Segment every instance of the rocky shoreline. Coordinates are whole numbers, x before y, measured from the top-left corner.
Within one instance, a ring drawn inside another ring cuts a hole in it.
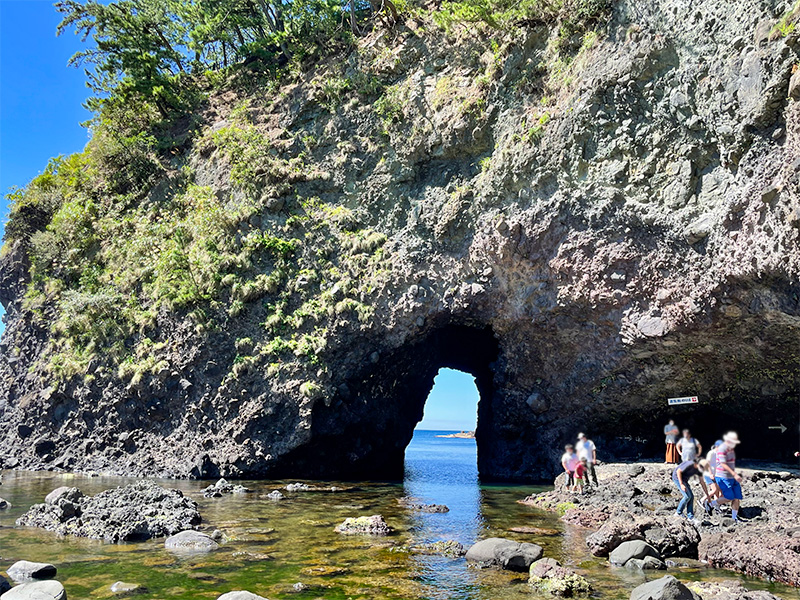
[[[588,488],[584,494],[577,495],[566,491],[563,473],[557,477],[553,491],[527,497],[522,503],[562,514],[562,520],[569,524],[597,530],[586,539],[590,550],[595,556],[608,556],[625,542],[638,541],[656,550],[660,559],[696,558],[713,567],[728,569],[772,581],[800,587],[800,478],[793,472],[740,469],[744,497],[739,522],[734,522],[724,510],[706,515],[700,503],[701,491],[697,483],[692,484],[696,494],[695,511],[696,523],[675,515],[679,497],[670,477],[673,466],[653,463],[631,464],[604,464],[597,467],[599,485]]]

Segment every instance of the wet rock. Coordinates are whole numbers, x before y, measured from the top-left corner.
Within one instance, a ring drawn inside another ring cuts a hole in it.
[[[67,596],[62,584],[54,580],[48,580],[25,583],[14,587],[2,595],[2,600],[66,600]]]
[[[700,534],[685,519],[675,516],[637,515],[622,513],[605,522],[600,529],[587,538],[587,544],[593,555],[605,556],[624,542],[632,540],[646,540],[662,556],[679,556],[696,557]]]
[[[683,584],[671,575],[667,575],[661,578],[641,585],[635,588],[631,593],[630,600],[699,600],[698,596],[694,594]]]
[[[186,530],[171,536],[166,539],[164,544],[166,549],[181,552],[209,552],[219,548],[219,544],[210,536],[203,533],[191,530]]]
[[[134,593],[143,591],[141,587],[137,584],[133,583],[129,583],[118,581],[110,586],[110,591],[117,595],[133,594]]]
[[[284,499],[286,495],[282,494],[279,490],[273,490],[273,491],[263,496],[265,498],[274,501],[279,501]]]
[[[439,555],[454,558],[458,558],[464,556],[467,551],[461,543],[452,540],[440,541],[416,545],[411,548],[412,552],[420,554],[435,555]]]
[[[0,497],[0,510],[8,509],[11,505],[8,501]]]
[[[285,487],[286,491],[290,492],[307,491],[311,491],[314,489],[310,485],[302,483],[297,482],[289,484]]]
[[[727,581],[723,582],[693,582],[686,584],[689,589],[699,595],[702,600],[780,600],[780,598],[764,590],[749,590],[743,586],[741,582]]]
[[[535,562],[530,566],[529,575],[529,584],[538,591],[545,592],[561,597],[573,597],[587,595],[591,592],[591,586],[587,580],[573,571],[562,566],[552,558],[543,558]]]
[[[223,478],[222,478],[214,484],[207,487],[203,490],[203,496],[208,498],[215,497],[220,497],[227,494],[241,494],[250,493],[252,490],[244,486],[231,484]]]
[[[17,525],[43,528],[64,535],[70,535],[116,542],[127,540],[140,540],[171,535],[198,525],[201,521],[196,502],[183,496],[180,490],[166,489],[149,482],[140,482],[135,484],[105,491],[93,496],[84,496],[75,488],[58,489],[48,496],[50,502],[35,505],[17,520]]]
[[[653,556],[647,556],[643,559],[633,558],[627,561],[624,565],[626,569],[634,571],[641,570],[664,570],[667,568],[667,564],[662,560]]]
[[[501,538],[490,538],[480,541],[470,547],[466,554],[466,559],[483,567],[494,566],[509,570],[520,571],[527,571],[531,564],[542,557],[543,550],[539,545],[528,543],[523,543]]]
[[[342,523],[335,528],[335,531],[346,535],[361,534],[383,536],[391,534],[393,530],[385,521],[381,515],[374,515],[370,516],[361,516],[354,518],[348,518]]]
[[[649,557],[661,558],[657,550],[645,542],[640,540],[630,540],[622,543],[613,550],[609,555],[609,560],[612,565],[619,566],[624,566],[630,559],[642,559]]]
[[[787,535],[766,530],[757,530],[743,531],[736,529],[731,533],[715,533],[703,537],[698,550],[699,558],[707,561],[712,567],[734,569],[748,575],[781,582],[795,586],[800,586],[800,538],[791,537]]]
[[[11,586],[7,580],[2,576],[0,576],[0,595],[12,588],[11,587]]]
[[[263,597],[247,591],[232,591],[219,596],[217,600],[268,600]]]
[[[47,563],[40,563],[23,560],[15,563],[7,569],[8,576],[13,580],[18,582],[39,579],[49,579],[55,577],[57,569],[54,565]]]
[[[398,503],[402,506],[411,510],[427,513],[448,513],[450,508],[445,505],[435,504],[429,504],[417,502],[413,499],[409,498],[398,499]]]

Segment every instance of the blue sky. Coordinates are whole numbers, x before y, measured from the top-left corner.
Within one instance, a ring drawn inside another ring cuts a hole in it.
[[[81,151],[88,140],[87,130],[79,125],[91,116],[81,105],[90,94],[84,83],[83,70],[67,66],[68,59],[82,46],[79,37],[69,32],[57,38],[55,32],[60,19],[51,0],[0,0],[0,197],[0,213],[4,229],[8,208],[5,195],[12,186],[23,186],[44,169],[50,157]]]
[[[476,426],[477,416],[478,391],[475,385],[473,376],[463,372],[451,369],[443,368],[439,372],[434,381],[434,385],[425,404],[423,420],[417,425],[416,429],[439,430],[474,430]]]
[[[22,186],[44,169],[50,157],[81,151],[88,140],[87,130],[79,125],[91,116],[81,105],[89,95],[82,69],[67,66],[68,59],[82,46],[79,37],[69,32],[57,38],[55,32],[60,17],[50,0],[0,0],[0,191],[5,195],[12,186]],[[4,197],[2,203],[3,225],[8,212]]]

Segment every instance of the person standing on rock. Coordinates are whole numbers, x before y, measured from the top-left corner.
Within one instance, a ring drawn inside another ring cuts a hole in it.
[[[586,459],[586,468],[587,472],[586,477],[586,484],[588,485],[590,476],[595,486],[597,486],[598,482],[596,472],[596,447],[592,440],[588,439],[585,433],[579,433],[578,436],[577,454],[580,460]]]
[[[707,461],[703,460],[699,461],[695,460],[685,461],[673,469],[672,476],[673,481],[682,495],[682,498],[678,505],[676,512],[677,516],[682,516],[685,509],[686,515],[690,522],[694,522],[694,496],[689,481],[690,478],[695,476],[699,478],[707,500],[709,496],[709,491],[701,474],[707,465]]]
[[[681,462],[694,461],[702,452],[702,446],[696,439],[692,437],[689,429],[684,429],[682,433],[683,437],[677,443],[676,448],[681,456]]]
[[[562,466],[565,472],[566,488],[569,491],[576,491],[574,476],[575,470],[577,465],[580,461],[576,453],[575,453],[573,445],[569,444],[565,446],[565,452],[562,456],[561,461]]]
[[[719,499],[711,502],[711,506],[715,507],[719,504],[731,503],[732,513],[731,515],[734,521],[738,521],[738,514],[740,502],[743,498],[741,486],[742,477],[736,472],[735,467],[736,458],[735,449],[740,442],[736,432],[730,431],[723,436],[723,443],[716,450],[716,469],[715,480],[721,494]]]
[[[665,462],[668,464],[677,464],[680,457],[676,447],[677,437],[678,439],[679,431],[675,423],[671,418],[669,422],[664,428],[666,448],[666,457]]]

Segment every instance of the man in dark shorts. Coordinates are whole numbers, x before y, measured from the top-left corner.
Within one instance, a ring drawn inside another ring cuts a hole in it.
[[[741,486],[742,477],[736,472],[735,467],[736,458],[735,449],[740,442],[736,433],[732,431],[723,436],[723,444],[717,447],[716,452],[717,459],[715,480],[721,494],[719,499],[710,504],[713,505],[731,503],[732,512],[731,516],[734,521],[738,521],[738,514],[740,502],[743,498]]]
[[[695,523],[694,512],[694,495],[689,484],[689,479],[697,476],[708,500],[710,494],[702,475],[707,465],[707,461],[695,459],[691,461],[685,461],[673,469],[672,474],[672,479],[682,496],[676,511],[677,515],[682,516],[684,509],[686,510],[686,516],[691,522]]]

